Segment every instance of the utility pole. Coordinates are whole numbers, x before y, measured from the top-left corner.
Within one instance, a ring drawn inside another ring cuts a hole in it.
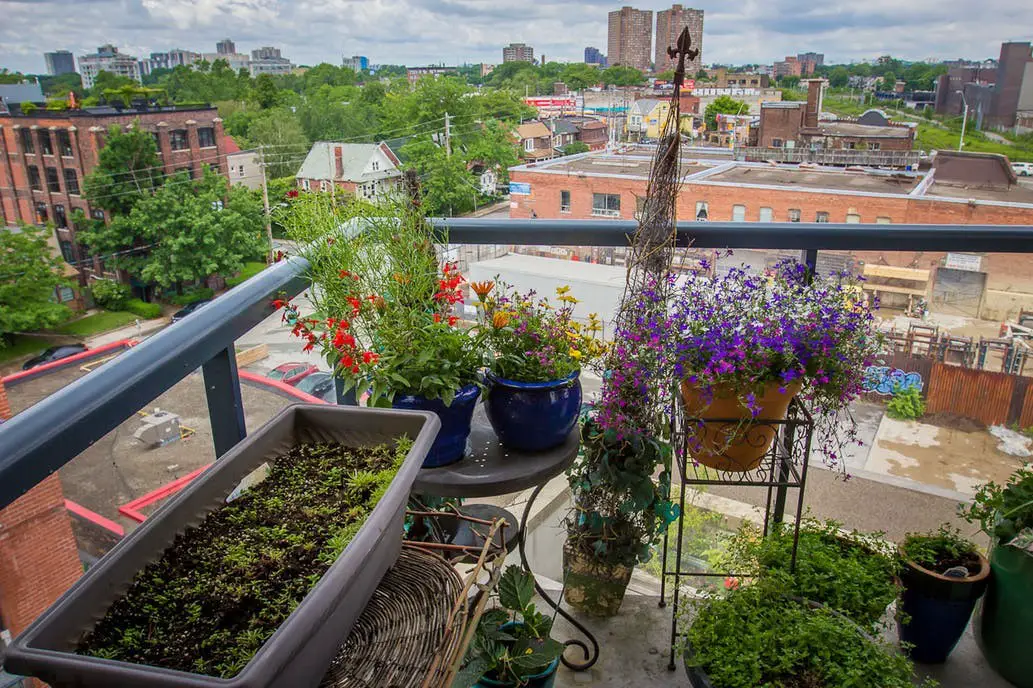
[[[268,195],[267,178],[265,160],[265,145],[259,146],[260,156],[260,160],[263,202],[266,234],[269,245],[269,250],[267,260],[267,264],[272,264],[274,260],[273,238],[271,224],[271,215]]]
[[[451,156],[450,133],[450,116],[446,111],[444,115],[445,126],[444,131],[446,154],[447,158]]]
[[[957,92],[962,98],[964,107],[961,133],[958,146],[958,151],[961,152],[963,147],[964,142],[965,130],[967,122],[968,108],[967,100],[962,90],[958,90]]]

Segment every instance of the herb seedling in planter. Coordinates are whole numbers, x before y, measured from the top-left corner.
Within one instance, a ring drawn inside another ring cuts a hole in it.
[[[907,535],[900,547],[902,591],[898,612],[899,635],[910,657],[924,663],[940,663],[945,661],[965,630],[975,604],[985,590],[990,572],[989,564],[972,543],[962,538],[959,531],[942,525],[938,532]]]
[[[541,614],[532,602],[534,595],[534,580],[531,572],[516,566],[509,566],[498,581],[497,591],[499,607],[483,613],[468,655],[468,662],[453,681],[452,688],[468,688],[472,686],[487,688],[506,688],[518,686],[534,688],[550,688],[553,684],[563,645],[550,637],[554,618]]]

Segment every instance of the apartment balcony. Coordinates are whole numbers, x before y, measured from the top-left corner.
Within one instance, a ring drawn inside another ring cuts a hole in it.
[[[78,457],[119,431],[129,419],[176,391],[180,414],[198,419],[188,449],[198,466],[191,479],[238,444],[277,408],[300,400],[289,394],[259,398],[248,381],[256,376],[238,369],[239,348],[265,342],[281,359],[306,360],[288,352],[288,338],[280,329],[273,299],[301,294],[307,287],[305,259],[293,257],[277,263],[180,322],[152,336],[63,385],[15,405],[20,412],[0,426],[0,508],[5,508],[58,473],[69,491],[87,495],[98,488]],[[1033,226],[936,225],[733,222],[681,222],[678,229],[678,247],[703,252],[728,249],[798,256],[810,267],[839,264],[838,256],[851,251],[1033,254]],[[952,519],[962,490],[942,486],[935,465],[916,466],[909,476],[879,476],[861,467],[845,483],[830,471],[812,470],[805,505],[816,516],[841,520],[850,528],[887,531],[888,540],[900,540],[905,532],[931,530]],[[635,575],[621,614],[604,622],[574,615],[598,639],[592,666],[582,673],[560,667],[556,686],[689,685],[682,668],[670,672],[670,607],[659,603],[670,599],[671,588],[658,588],[659,578],[643,566]],[[449,245],[441,248],[458,258],[470,280],[496,269],[501,250],[481,253],[487,245],[517,251],[560,246],[616,273],[637,223],[625,220],[481,219],[434,220],[437,227],[447,227]],[[524,514],[527,556],[548,593],[558,598],[562,587],[558,555],[563,536],[559,523],[570,499],[562,473],[534,492],[522,490],[486,501],[517,514],[530,498],[536,507]],[[987,666],[969,630],[946,666],[917,666],[917,676],[937,676],[945,687],[1008,685]],[[766,492],[738,487],[715,487],[702,493],[696,506],[719,514],[725,525],[762,518]],[[785,499],[785,488],[773,485],[766,491],[782,504],[775,517],[792,519],[797,501]],[[585,279],[592,289],[617,289],[622,285],[597,274]],[[578,627],[560,619],[555,631],[564,638],[583,638]],[[569,647],[566,655],[575,665],[584,659],[578,647]],[[556,278],[563,281],[578,277],[560,268]],[[190,481],[186,480],[154,499],[156,503]],[[920,490],[919,483],[928,479],[933,487]],[[202,390],[208,413],[199,409]],[[586,393],[599,385],[586,380]],[[211,448],[197,441],[210,436]]]

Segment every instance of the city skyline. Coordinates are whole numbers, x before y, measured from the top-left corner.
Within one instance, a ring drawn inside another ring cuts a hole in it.
[[[555,0],[512,9],[484,0],[400,0],[390,6],[349,0],[306,0],[292,4],[281,0],[47,0],[35,2],[0,0],[6,22],[0,29],[0,66],[29,73],[45,73],[43,52],[66,49],[78,57],[107,42],[138,58],[175,48],[214,53],[216,42],[229,36],[242,54],[266,45],[276,45],[297,64],[340,63],[342,54],[368,55],[371,63],[420,65],[498,62],[502,47],[512,42],[526,42],[551,61],[581,62],[585,45],[607,45],[607,14],[625,4],[590,0],[564,4]],[[748,2],[734,11],[708,3],[681,3],[706,12],[706,63],[769,64],[785,55],[806,51],[825,52],[827,64],[858,61],[886,54],[910,60],[996,57],[1001,41],[1033,39],[1033,33],[1016,34],[1016,27],[1028,27],[1029,14],[1022,0],[992,0],[981,6],[980,23],[962,20],[972,6],[959,0],[916,0],[905,8],[885,0],[843,11],[796,0],[776,0],[769,3]],[[636,9],[657,11],[670,8],[670,2],[629,3]],[[402,25],[391,18],[401,16],[411,19]]]

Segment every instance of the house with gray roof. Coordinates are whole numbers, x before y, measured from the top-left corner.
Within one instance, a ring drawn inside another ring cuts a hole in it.
[[[402,176],[399,159],[385,143],[364,144],[329,142],[315,142],[296,175],[297,187],[307,191],[329,191],[333,189],[351,193],[358,197],[372,199],[386,195],[396,188]]]

